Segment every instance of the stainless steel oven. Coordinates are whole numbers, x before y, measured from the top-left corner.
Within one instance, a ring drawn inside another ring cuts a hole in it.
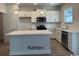
[[[37,27],[36,25],[38,31],[39,30],[47,30],[46,25],[45,27],[46,21],[46,17],[37,17]]]
[[[46,30],[48,29],[44,26],[46,25],[39,25],[38,27],[37,25],[37,30]]]

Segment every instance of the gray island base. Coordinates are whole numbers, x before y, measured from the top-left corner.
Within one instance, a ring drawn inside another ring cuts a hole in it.
[[[50,41],[50,36],[52,33],[50,31],[46,30],[32,30],[28,31],[14,31],[5,35],[9,36],[10,44],[10,55],[34,55],[37,54],[35,55],[39,54],[37,55],[46,54],[51,54]]]

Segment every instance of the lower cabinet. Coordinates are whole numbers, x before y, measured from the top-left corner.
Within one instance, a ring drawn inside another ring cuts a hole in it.
[[[58,38],[57,38],[60,43],[61,43],[61,32],[62,31],[58,30]]]
[[[61,31],[57,30],[56,32],[57,32],[56,36],[57,34],[57,39],[64,47],[68,49],[75,55],[79,55],[79,33],[69,32],[65,31]],[[64,32],[63,33],[63,34],[60,33]],[[63,38],[62,39],[62,37],[63,37]]]
[[[55,29],[54,30],[54,34],[53,34],[55,39],[61,43],[61,30]]]
[[[73,33],[68,33],[68,49],[75,55],[79,55],[79,33],[77,33],[71,32]]]
[[[70,33],[68,33],[68,48],[71,52],[72,50],[72,34]]]
[[[67,47],[73,54],[74,55],[79,55],[79,33],[73,32],[68,32],[67,36],[68,38],[67,39],[68,43],[65,44],[69,45]],[[56,29],[54,29],[54,34],[53,35],[55,39],[56,37],[56,40],[62,44],[62,34],[61,36],[62,30]]]

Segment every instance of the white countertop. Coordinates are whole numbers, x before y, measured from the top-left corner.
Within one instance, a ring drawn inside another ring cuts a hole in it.
[[[25,31],[14,31],[7,34],[5,34],[11,36],[18,35],[48,35],[53,33],[47,30],[27,30]]]
[[[79,29],[74,29],[76,28],[72,29],[69,29],[65,30],[58,28],[54,28],[61,31],[66,31],[72,33],[79,33]]]
[[[63,30],[61,31],[66,31],[72,33],[79,33],[79,31],[75,30]]]

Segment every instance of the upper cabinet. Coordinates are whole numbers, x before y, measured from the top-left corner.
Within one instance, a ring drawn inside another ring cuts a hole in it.
[[[47,11],[46,15],[47,21],[48,22],[60,22],[60,12],[58,11]]]
[[[19,17],[32,17],[32,11],[20,11],[19,13]]]
[[[37,9],[37,11],[20,11],[19,13],[19,17],[31,17],[31,21],[34,22],[36,22],[36,18],[39,17],[46,17],[46,21],[49,22],[60,22],[60,17],[59,19],[60,15],[60,12],[58,11],[46,11],[45,9],[41,10],[42,9]]]

